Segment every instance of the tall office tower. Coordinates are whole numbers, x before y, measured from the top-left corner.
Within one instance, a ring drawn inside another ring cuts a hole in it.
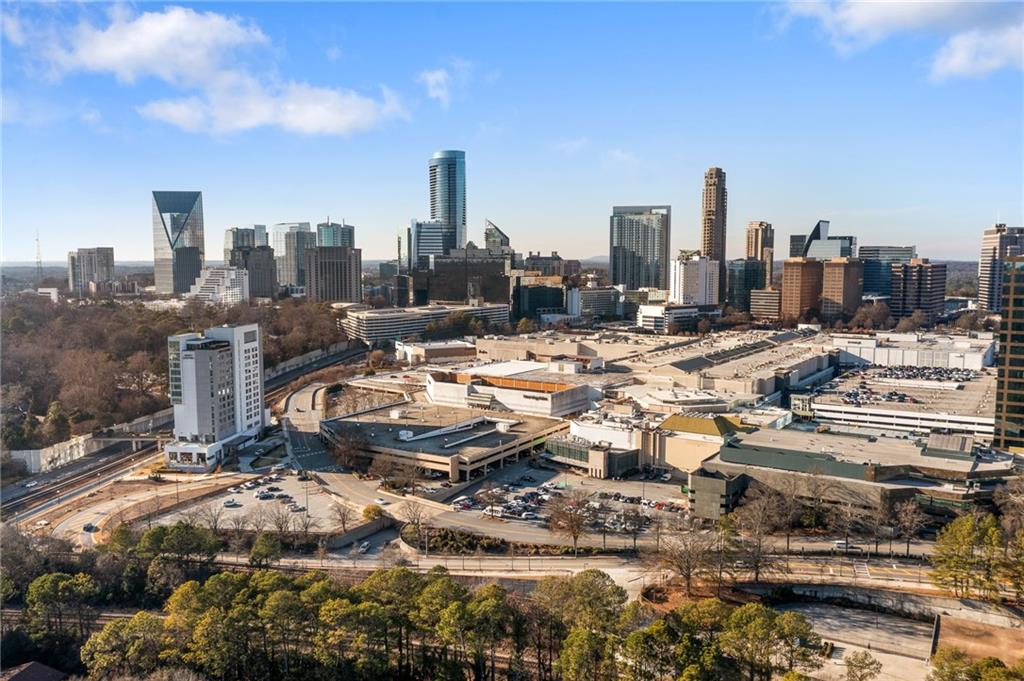
[[[318,223],[317,228],[317,245],[321,246],[344,247],[355,248],[355,226],[346,224],[343,222],[341,224],[328,221],[324,223]]]
[[[466,227],[466,197],[465,152],[456,150],[443,150],[435,153],[429,161],[430,217],[431,221],[438,221],[444,225],[444,240],[445,252],[453,248],[464,248],[467,240]]]
[[[763,262],[762,273],[763,280],[757,288],[763,288],[771,285],[773,276],[774,252],[774,229],[770,223],[763,221],[752,221],[748,223],[746,234],[746,248],[745,257],[749,259],[753,258]]]
[[[433,255],[442,255],[451,249],[445,247],[445,238],[446,226],[441,222],[436,220],[422,221],[412,219],[410,225],[407,236],[408,252],[407,269],[428,266],[429,257]]]
[[[247,269],[231,266],[204,268],[186,296],[197,299],[209,304],[230,306],[248,302],[250,298],[249,276]]]
[[[279,269],[278,277],[281,285],[301,287],[306,285],[305,270],[305,254],[307,250],[316,247],[316,234],[310,231],[291,231],[285,234],[285,252],[283,272]]]
[[[306,294],[308,299],[316,301],[335,302],[362,302],[361,270],[362,272],[361,249],[349,247],[333,246],[319,246],[305,251]]]
[[[71,295],[81,298],[90,294],[92,288],[110,284],[115,278],[113,247],[96,247],[94,248],[82,248],[68,253],[68,282]],[[98,286],[90,287],[91,283]]]
[[[916,246],[859,246],[858,251],[858,258],[863,262],[864,270],[864,293],[879,296],[889,296],[891,292],[891,264],[896,263],[908,263],[917,256]]]
[[[694,305],[717,305],[719,301],[719,263],[707,257],[681,250],[679,257],[671,261],[670,270],[669,302],[677,304]]]
[[[717,262],[719,266],[719,300],[724,300],[726,292],[726,252],[727,206],[726,172],[717,167],[710,167],[705,171],[701,216],[701,254]]]
[[[930,324],[944,312],[944,301],[947,269],[944,263],[931,263],[927,258],[916,258],[907,263],[895,263],[891,265],[892,289],[890,303],[890,309],[894,318],[898,319],[911,316],[916,310],[921,310],[925,315],[926,323]]]
[[[750,312],[751,291],[763,288],[765,262],[755,257],[731,260],[727,265],[727,304],[738,312]]]
[[[817,317],[820,311],[823,277],[822,261],[805,258],[788,258],[783,264],[781,303],[781,316],[799,319],[809,319]]]
[[[485,220],[485,228],[484,233],[485,249],[496,252],[503,252],[510,249],[510,239],[500,228],[489,220]]]
[[[809,235],[790,235],[790,257],[801,257],[825,260],[835,257],[853,257],[857,256],[856,238],[851,236],[829,236],[830,223],[826,220],[819,220]]]
[[[245,269],[248,273],[250,296],[254,298],[276,298],[279,292],[276,263],[273,249],[268,246],[258,246],[254,247],[245,247],[232,250],[229,260],[229,265]]]
[[[224,245],[224,262],[227,266],[230,262],[232,250],[239,248],[251,248],[256,246],[256,233],[254,228],[237,227],[225,230]]]
[[[1001,287],[1002,293],[1001,307],[1002,315],[999,336],[999,352],[996,359],[997,375],[995,410],[995,426],[993,447],[1019,452],[1024,451],[1024,332],[1019,330],[1024,322],[1024,265],[1024,256],[1014,255],[1003,258],[1004,275]]]
[[[152,196],[152,221],[153,225],[155,290],[158,294],[187,293],[202,269],[205,254],[202,194],[197,191],[153,191]]]
[[[857,259],[839,257],[823,262],[823,274],[821,312],[821,321],[829,321],[853,316],[861,302],[863,292],[864,266],[863,262]]]
[[[1009,227],[1005,224],[999,223],[984,231],[982,239],[978,270],[978,305],[980,309],[999,313],[1002,299],[1003,264],[1006,259],[1024,254],[1024,227]]]
[[[166,445],[165,454],[168,466],[194,470],[209,470],[223,460],[223,455],[252,441],[267,423],[264,401],[263,366],[260,332],[257,324],[225,326],[206,329],[205,334],[191,333],[168,337],[169,392],[174,412],[174,433],[176,440]]]
[[[269,242],[268,233],[266,225],[258,224],[252,224],[245,227],[254,230],[255,240],[255,244],[257,247],[264,246],[270,246]]]
[[[627,290],[645,287],[668,289],[671,231],[671,207],[667,205],[652,206],[614,206],[610,221],[610,275],[612,285],[623,285]]]
[[[286,244],[286,234],[294,232],[311,232],[310,223],[306,222],[292,222],[288,223],[280,223],[272,225],[269,237],[270,245],[273,249],[276,260],[278,272],[278,282],[284,285],[286,276],[285,270],[287,249]]]

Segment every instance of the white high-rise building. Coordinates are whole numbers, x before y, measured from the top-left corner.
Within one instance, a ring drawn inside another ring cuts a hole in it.
[[[249,274],[246,269],[232,266],[212,267],[203,269],[186,297],[197,298],[209,304],[226,305],[233,305],[248,302],[250,297]]]
[[[209,328],[203,334],[191,333],[168,337],[169,391],[174,412],[174,441],[164,446],[167,466],[184,470],[207,471],[222,463],[226,455],[253,442],[267,423],[264,395],[261,341],[258,324]]]
[[[676,304],[697,305],[719,305],[719,279],[720,269],[718,261],[690,252],[681,252],[679,257],[671,261],[669,302]]]

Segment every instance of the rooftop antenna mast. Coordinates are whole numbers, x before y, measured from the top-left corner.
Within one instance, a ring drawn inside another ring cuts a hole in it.
[[[41,284],[42,278],[42,266],[41,249],[38,228],[37,226],[35,239],[36,251],[36,288],[38,289]]]

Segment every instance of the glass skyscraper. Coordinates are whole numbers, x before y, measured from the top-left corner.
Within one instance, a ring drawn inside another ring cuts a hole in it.
[[[429,160],[430,220],[440,222],[444,227],[444,247],[446,252],[454,248],[464,248],[467,242],[465,159],[465,152],[457,150],[443,150],[435,153]]]
[[[612,285],[624,285],[627,290],[649,287],[664,289],[669,289],[669,248],[671,236],[671,207],[666,205],[656,206],[614,206],[610,221],[610,273]]]
[[[892,289],[892,276],[891,264],[896,263],[908,263],[917,256],[916,246],[861,246],[858,250],[858,258],[864,262],[864,272],[863,293],[881,296],[890,296]]]
[[[152,196],[152,213],[154,248],[155,291],[159,294],[187,293],[199,275],[204,263],[204,229],[201,191],[153,191]]]
[[[341,223],[328,222],[317,224],[317,245],[324,247],[344,247],[355,248],[355,226]]]

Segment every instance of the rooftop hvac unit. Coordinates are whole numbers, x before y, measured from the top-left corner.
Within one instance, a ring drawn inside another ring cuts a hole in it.
[[[497,432],[502,433],[508,433],[510,430],[510,424],[506,422],[496,422],[496,428]]]
[[[400,430],[398,436],[399,440],[403,441],[407,441],[413,438],[413,431],[407,430]]]

